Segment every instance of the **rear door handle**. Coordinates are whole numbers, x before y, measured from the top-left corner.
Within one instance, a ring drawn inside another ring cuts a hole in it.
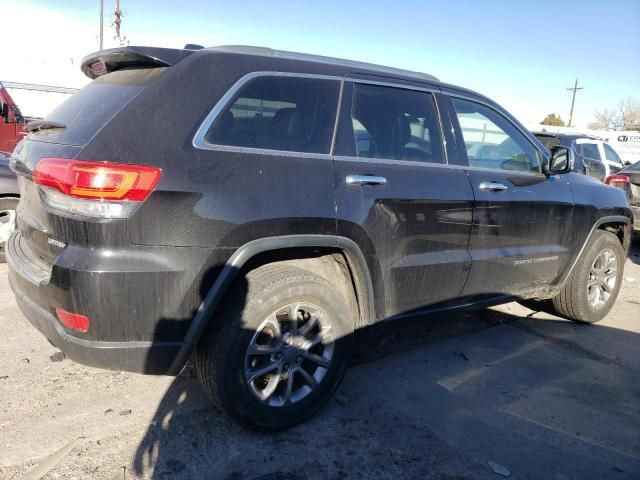
[[[494,182],[482,182],[479,186],[480,191],[481,190],[490,191],[503,191],[508,189],[509,188],[505,185],[500,183]]]
[[[346,183],[349,185],[386,185],[387,179],[384,177],[372,175],[348,175],[346,178]]]

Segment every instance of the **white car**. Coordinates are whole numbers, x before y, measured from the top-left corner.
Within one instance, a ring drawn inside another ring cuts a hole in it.
[[[606,177],[615,174],[623,168],[623,164],[621,158],[613,148],[609,144],[602,140],[592,137],[583,137],[575,140],[575,148],[579,154],[586,158],[596,160],[602,162],[606,168]]]

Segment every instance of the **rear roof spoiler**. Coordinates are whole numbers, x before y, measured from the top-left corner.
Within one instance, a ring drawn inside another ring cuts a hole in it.
[[[109,49],[96,52],[87,56],[82,60],[81,69],[86,76],[93,79],[116,70],[127,68],[146,68],[165,67],[173,65],[189,55],[195,51],[190,49],[174,49],[150,47],[131,46],[119,48]]]

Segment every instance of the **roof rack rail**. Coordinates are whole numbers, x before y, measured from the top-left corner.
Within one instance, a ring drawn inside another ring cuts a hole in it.
[[[206,48],[207,50],[259,56],[268,56],[320,63],[325,63],[342,66],[372,70],[381,73],[387,73],[393,75],[400,75],[426,81],[440,81],[436,76],[425,73],[407,70],[375,64],[331,57],[319,55],[277,50],[266,47],[235,45],[224,45]]]

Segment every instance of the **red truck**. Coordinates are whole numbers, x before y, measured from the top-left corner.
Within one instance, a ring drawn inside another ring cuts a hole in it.
[[[4,86],[0,82],[0,151],[8,152],[12,152],[16,145],[26,134],[25,128],[26,120]]]

